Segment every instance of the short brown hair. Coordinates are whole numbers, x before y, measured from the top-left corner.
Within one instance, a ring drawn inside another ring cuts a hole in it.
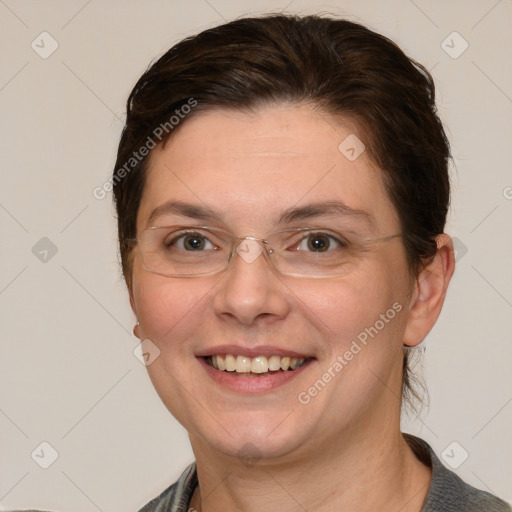
[[[170,116],[193,99],[198,104],[189,115],[180,120],[179,126],[201,111],[218,108],[246,111],[263,104],[286,103],[307,103],[327,114],[351,120],[356,125],[370,156],[383,171],[386,188],[399,217],[410,270],[414,274],[437,253],[436,236],[443,232],[449,204],[450,189],[448,172],[449,144],[435,107],[435,89],[432,77],[424,67],[408,57],[389,39],[359,24],[345,20],[319,16],[270,15],[261,17],[240,19],[202,32],[175,45],[153,64],[139,79],[128,99],[126,124],[121,137],[114,173],[114,188],[122,269],[127,285],[131,287],[130,241],[136,237],[136,220],[144,185],[148,156],[141,159],[119,179],[119,171],[145,143],[158,126],[168,123]],[[407,350],[404,350],[403,394],[417,396],[411,384]],[[176,130],[170,130],[158,141],[164,143]]]

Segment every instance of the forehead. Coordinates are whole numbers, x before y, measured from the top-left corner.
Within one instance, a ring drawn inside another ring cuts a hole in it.
[[[152,151],[138,217],[138,229],[143,229],[156,209],[171,201],[178,201],[205,207],[218,213],[223,223],[232,228],[249,229],[270,228],[283,213],[294,207],[333,201],[341,202],[351,209],[366,212],[369,220],[375,220],[380,232],[398,228],[398,221],[383,184],[382,171],[375,166],[364,150],[354,159],[363,148],[353,125],[336,120],[307,106],[280,106],[262,107],[254,112],[242,112],[215,110],[200,113],[185,122],[164,146],[159,146]]]

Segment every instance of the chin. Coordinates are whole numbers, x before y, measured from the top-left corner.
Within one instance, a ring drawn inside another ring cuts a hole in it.
[[[301,431],[298,430],[299,425],[287,418],[285,413],[277,419],[273,414],[271,418],[267,417],[256,419],[253,414],[250,418],[232,420],[221,424],[229,424],[231,428],[224,430],[219,424],[214,428],[209,420],[208,430],[204,429],[205,422],[196,430],[203,443],[205,443],[213,450],[228,456],[237,458],[247,465],[253,464],[258,461],[262,462],[269,459],[286,458],[302,449],[308,437],[304,423],[301,421]]]

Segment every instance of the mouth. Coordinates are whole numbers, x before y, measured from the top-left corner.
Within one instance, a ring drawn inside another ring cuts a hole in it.
[[[299,357],[276,355],[278,354],[268,356],[262,355],[254,357],[249,357],[244,355],[226,354],[217,354],[204,357],[207,364],[215,369],[235,376],[244,377],[261,377],[284,372],[293,372],[315,359],[311,357]]]
[[[231,345],[229,346],[217,347],[210,352],[203,352],[196,355],[198,361],[213,382],[225,389],[238,394],[249,395],[258,395],[272,391],[296,379],[311,366],[315,364],[316,358],[303,353],[299,353],[278,348],[261,346],[250,349]]]

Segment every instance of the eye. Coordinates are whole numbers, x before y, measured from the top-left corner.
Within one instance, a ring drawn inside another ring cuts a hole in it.
[[[168,248],[174,247],[181,250],[190,251],[197,251],[216,249],[216,247],[204,236],[199,233],[190,232],[192,233],[186,233],[176,236],[169,241],[165,241],[165,246]]]
[[[325,233],[313,233],[315,234],[310,234],[302,239],[296,246],[295,250],[303,251],[320,252],[326,252],[330,250],[335,249],[342,247],[346,245],[339,240],[332,236]]]

